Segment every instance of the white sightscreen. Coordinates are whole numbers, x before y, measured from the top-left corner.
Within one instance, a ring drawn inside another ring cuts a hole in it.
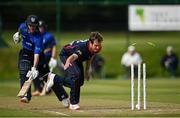
[[[128,8],[128,27],[130,31],[179,31],[180,29],[180,5],[129,5]]]

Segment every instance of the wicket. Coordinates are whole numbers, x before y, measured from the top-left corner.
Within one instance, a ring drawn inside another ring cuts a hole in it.
[[[137,87],[137,103],[136,107],[139,111],[141,109],[141,105],[140,100],[141,102],[140,98],[141,100],[141,89],[140,89],[141,87],[141,64],[139,64],[138,65],[138,76],[137,80],[138,78]],[[143,77],[143,108],[145,111],[147,107],[146,104],[146,65],[144,62],[142,65],[143,65],[142,71]],[[131,64],[131,110],[134,110],[135,107],[134,102],[134,96],[135,98],[134,91],[134,84],[135,86],[134,81],[134,77],[135,79],[134,75],[134,71],[135,73],[134,68],[134,64]]]

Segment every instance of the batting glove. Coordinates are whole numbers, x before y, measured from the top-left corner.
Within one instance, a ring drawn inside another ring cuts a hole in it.
[[[32,77],[30,78],[35,79],[38,75],[39,74],[38,69],[37,71],[35,67],[32,67],[31,70],[29,70],[26,76],[27,77]]]
[[[49,67],[51,68],[55,68],[57,65],[57,60],[53,58],[51,58],[49,62]]]
[[[20,38],[19,32],[17,32],[13,35],[13,39],[15,44],[19,43],[21,39]]]

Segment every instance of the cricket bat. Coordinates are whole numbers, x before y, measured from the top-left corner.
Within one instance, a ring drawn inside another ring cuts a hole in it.
[[[29,89],[31,85],[31,84],[33,81],[32,76],[30,76],[28,80],[25,81],[22,87],[17,96],[20,97],[26,96],[25,95]]]

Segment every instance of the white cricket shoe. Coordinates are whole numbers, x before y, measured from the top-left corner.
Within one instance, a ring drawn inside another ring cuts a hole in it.
[[[46,86],[46,90],[45,88],[46,92],[49,92],[54,84],[54,77],[51,77],[51,75],[48,79]]]
[[[69,106],[69,100],[70,99],[66,98],[62,100],[62,103],[65,108],[68,108]]]
[[[29,101],[26,96],[24,98],[23,96],[20,100],[20,102],[25,103],[29,103]]]
[[[77,104],[73,104],[75,105],[70,104],[69,109],[72,110],[80,110],[80,106]]]

